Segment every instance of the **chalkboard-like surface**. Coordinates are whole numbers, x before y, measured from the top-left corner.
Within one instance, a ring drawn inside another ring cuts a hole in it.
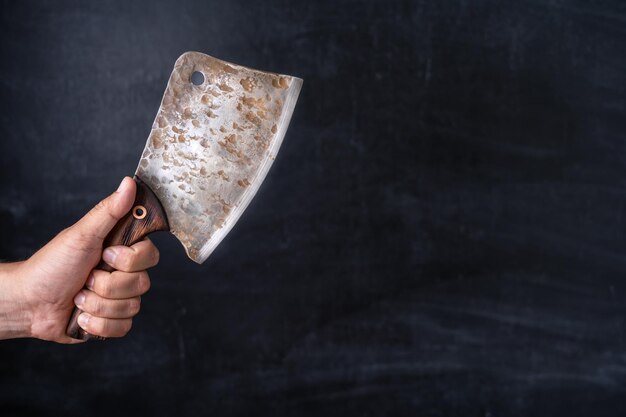
[[[621,1],[268,1],[2,2],[0,22],[0,258],[10,260],[24,258],[81,215],[134,171],[174,61],[185,50],[196,50],[248,66],[296,75],[306,80],[288,135],[265,184],[238,225],[204,265],[194,265],[171,236],[154,236],[163,256],[131,334],[126,339],[68,347],[32,340],[0,341],[0,412],[1,416],[88,415],[214,416],[624,415],[626,409],[626,8]]]

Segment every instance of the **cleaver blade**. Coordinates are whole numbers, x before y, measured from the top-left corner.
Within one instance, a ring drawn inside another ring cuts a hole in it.
[[[186,52],[176,62],[135,175],[149,187],[163,206],[171,231],[183,245],[189,258],[199,263],[204,262],[235,224],[258,190],[275,158],[285,135],[302,85],[302,79],[252,69],[226,62],[198,52]]]
[[[137,194],[132,210],[119,221],[104,241],[103,247],[134,244],[152,232],[169,230],[183,245],[189,258],[198,263],[204,262],[235,224],[258,190],[276,157],[288,127],[303,81],[296,77],[257,70],[234,64],[197,52],[186,52],[177,59],[136,171]],[[86,340],[103,338],[88,333],[78,326],[77,319],[82,310],[75,308],[66,331],[71,338]],[[101,261],[97,268],[111,270],[110,266]]]

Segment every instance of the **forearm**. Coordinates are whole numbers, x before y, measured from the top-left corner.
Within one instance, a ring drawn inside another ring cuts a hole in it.
[[[30,332],[31,315],[26,303],[22,279],[19,272],[22,262],[17,262],[13,263],[0,263],[0,339],[5,339],[25,337],[30,337]]]

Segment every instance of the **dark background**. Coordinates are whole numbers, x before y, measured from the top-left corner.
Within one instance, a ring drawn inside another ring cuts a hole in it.
[[[163,260],[151,273],[153,285],[127,338],[66,347],[36,340],[0,341],[0,415],[296,416],[433,416],[618,415],[626,413],[626,116],[626,4],[621,1],[184,1],[168,2],[2,2],[0,56],[0,254],[6,260],[23,259],[77,219],[135,169],[175,59],[186,50],[196,50],[248,66],[296,75],[306,81],[283,147],[264,185],[239,223],[202,267],[190,262],[173,236],[154,236]]]

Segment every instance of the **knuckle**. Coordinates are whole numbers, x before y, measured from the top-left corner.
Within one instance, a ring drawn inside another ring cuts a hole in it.
[[[132,326],[132,319],[127,319],[123,320],[119,320],[119,324],[118,328],[115,333],[116,336],[124,336],[131,330]]]
[[[98,321],[98,327],[99,335],[106,337],[110,337],[115,336],[116,332],[116,325],[115,320],[111,319],[101,319],[99,320]]]
[[[144,265],[152,260],[153,256],[152,251],[150,247],[146,245],[141,245],[136,248],[136,253],[137,263],[143,265]]]
[[[117,266],[120,270],[128,272],[131,271],[136,261],[136,255],[134,251],[126,250],[122,250],[118,255],[116,261]]]
[[[137,282],[137,288],[138,292],[140,295],[145,293],[150,289],[151,283],[148,273],[146,271],[142,271],[138,273]]]
[[[121,337],[127,334],[130,330],[132,326],[132,319],[101,319],[103,318],[95,319],[90,320],[88,332],[103,337]]]
[[[160,260],[160,253],[156,246],[152,245],[152,260],[155,266]]]
[[[104,337],[108,336],[107,332],[108,328],[108,321],[110,320],[92,317],[89,322],[89,327],[88,331],[93,334]]]
[[[103,302],[97,297],[92,297],[87,297],[86,301],[86,305],[88,306],[89,311],[92,315],[101,316],[103,315],[105,309],[104,308]]]
[[[130,299],[129,302],[128,311],[131,316],[134,316],[139,313],[141,305],[141,303],[139,297],[135,297],[137,298]]]
[[[111,279],[114,274],[110,274],[109,279],[101,280],[96,280],[94,284],[96,289],[96,292],[100,295],[107,298],[111,298],[114,294],[115,290],[114,289],[113,279]]]
[[[108,211],[109,205],[109,200],[105,198],[97,203],[94,207],[94,209],[89,212],[88,215],[92,216],[96,214],[98,212],[104,211]]]

